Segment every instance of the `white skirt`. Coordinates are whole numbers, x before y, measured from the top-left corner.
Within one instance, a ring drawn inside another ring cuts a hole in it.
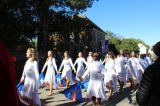
[[[70,81],[70,84],[74,83],[73,79],[72,78],[72,70],[70,69],[63,69],[61,79],[64,79],[65,78]]]
[[[94,96],[97,98],[101,98],[103,100],[108,100],[108,97],[105,92],[105,87],[103,81],[95,80],[89,80],[89,82],[87,92],[86,94],[87,98],[91,98],[90,99]]]
[[[52,70],[47,69],[45,76],[44,82],[52,83],[54,88],[56,88],[56,83],[55,76],[55,72],[56,71]]]
[[[24,86],[24,90],[22,92],[22,98],[24,96],[32,100],[33,100],[33,102],[39,106],[41,106],[41,103],[39,98],[38,91],[39,87],[38,86],[38,82],[35,81],[35,80],[27,78],[25,78]]]

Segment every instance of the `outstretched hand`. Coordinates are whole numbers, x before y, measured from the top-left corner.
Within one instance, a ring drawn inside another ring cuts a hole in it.
[[[74,67],[73,71],[74,69],[74,73],[76,73],[76,69]]]
[[[61,71],[56,71],[58,75],[58,73],[61,73]]]
[[[82,81],[83,81],[83,78],[80,76],[76,76]]]
[[[23,83],[24,83],[24,79],[20,79],[20,82]]]

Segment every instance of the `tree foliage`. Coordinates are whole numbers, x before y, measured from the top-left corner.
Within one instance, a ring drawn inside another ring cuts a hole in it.
[[[106,39],[108,39],[111,45],[112,44],[113,46],[113,43],[118,51],[122,49],[127,52],[132,52],[133,51],[138,52],[139,50],[138,44],[141,43],[147,47],[148,48],[150,47],[143,41],[139,39],[129,38],[128,39],[119,37],[115,34],[113,32],[107,31],[106,34],[107,32],[106,37]]]
[[[49,35],[56,32],[67,37],[70,33],[71,32],[78,32],[76,28],[80,29],[78,25],[81,25],[79,24],[73,23],[78,21],[73,21],[73,19],[74,15],[78,15],[80,13],[84,12],[88,8],[92,6],[93,2],[98,0],[1,0],[0,5],[0,24],[1,22],[0,29],[0,39],[2,40],[11,46],[15,47],[16,45],[23,44],[28,44],[28,42],[37,36],[39,37],[38,41],[41,49],[46,47],[48,43]]]

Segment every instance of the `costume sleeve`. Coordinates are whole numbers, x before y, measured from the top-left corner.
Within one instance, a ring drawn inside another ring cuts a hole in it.
[[[37,81],[39,81],[39,72],[38,68],[38,64],[35,60],[34,65],[34,70]]]
[[[144,74],[144,68],[143,68],[141,63],[139,61],[138,68],[143,71]]]
[[[84,79],[89,75],[90,65],[85,72],[82,77],[82,79]]]
[[[25,78],[25,69],[23,69],[23,71],[21,79],[22,80],[26,79]],[[26,63],[25,66],[27,63],[26,61]]]
[[[64,60],[63,60],[60,66],[59,71],[61,70],[64,64]]]
[[[114,66],[116,73],[117,76],[118,74],[118,62],[117,57],[114,62]]]
[[[24,69],[22,75],[21,80],[24,80],[25,78],[25,72]]]
[[[131,67],[132,63],[131,63],[130,59],[128,59],[127,64],[129,71],[131,71]]]
[[[101,74],[105,75],[105,68],[103,64],[100,65]]]
[[[152,67],[148,67],[144,73],[144,74],[141,81],[137,91],[136,94],[136,98],[137,102],[139,105],[143,105],[143,106],[147,105],[147,103],[149,100],[151,90],[153,77],[152,71],[154,71],[150,68]]]
[[[54,57],[52,60],[53,65],[55,69],[55,71],[57,71],[57,67],[56,62]]]
[[[70,62],[70,66],[71,64],[72,69],[76,69],[75,68],[73,64],[71,57],[69,60]]]
[[[74,68],[77,63],[78,59],[77,58],[74,64]]]
[[[87,63],[85,59],[83,57],[83,62],[87,67]]]

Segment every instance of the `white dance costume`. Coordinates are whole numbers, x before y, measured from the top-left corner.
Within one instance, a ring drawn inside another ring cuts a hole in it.
[[[103,80],[103,75],[101,74],[103,74],[105,70],[101,63],[98,61],[94,61],[90,63],[86,71],[82,77],[83,79],[87,76],[89,75],[90,76],[87,92],[86,94],[87,98],[91,98],[90,99],[94,96],[97,98],[101,98],[102,100],[106,100],[108,99],[107,95],[106,97],[105,88]]]
[[[108,74],[109,78],[104,78],[104,81],[106,83],[109,82],[109,80],[112,80],[112,83],[113,84],[112,86],[114,90],[114,92],[118,92],[118,87],[117,87],[117,75],[116,76],[115,63],[114,60],[110,58],[108,59],[108,62],[105,63],[105,69],[107,71],[107,74]],[[107,79],[106,81],[105,79]],[[108,79],[110,79],[108,80]],[[106,77],[106,76],[105,77]],[[107,80],[108,80],[108,81]]]
[[[119,80],[124,82],[125,85],[126,81],[126,67],[125,67],[127,63],[127,59],[125,57],[121,56],[117,57],[115,60],[115,64],[116,72],[118,76]]]
[[[139,77],[139,68],[140,70],[139,66],[139,62],[138,58],[134,57],[132,57],[128,59],[129,68],[133,79],[134,79],[138,81]]]
[[[52,83],[54,88],[56,88],[56,82],[55,75],[55,71],[57,71],[57,66],[54,58],[51,59],[47,60],[49,61],[46,61],[43,67],[42,72],[44,71],[47,66],[47,70],[45,76],[44,82]]]
[[[77,63],[78,67],[77,65],[76,79],[79,80],[77,76],[82,76],[83,75],[85,71],[84,64],[87,65],[87,63],[84,58],[80,57],[81,58],[77,58],[74,64],[74,67]]]
[[[39,106],[41,106],[41,104],[38,93],[39,85],[39,76],[38,67],[38,63],[36,61],[32,62],[31,59],[28,59],[24,67],[23,73],[22,76],[21,80],[22,79],[24,79],[24,90],[22,92],[22,96],[24,96],[32,100],[33,100],[33,102]]]
[[[70,58],[66,59],[62,59],[64,60],[62,62],[59,70],[61,70],[63,68],[61,79],[64,79],[65,78],[71,82],[69,83],[73,83],[74,82],[72,78],[72,67],[74,70],[74,64],[73,66],[72,59]]]

